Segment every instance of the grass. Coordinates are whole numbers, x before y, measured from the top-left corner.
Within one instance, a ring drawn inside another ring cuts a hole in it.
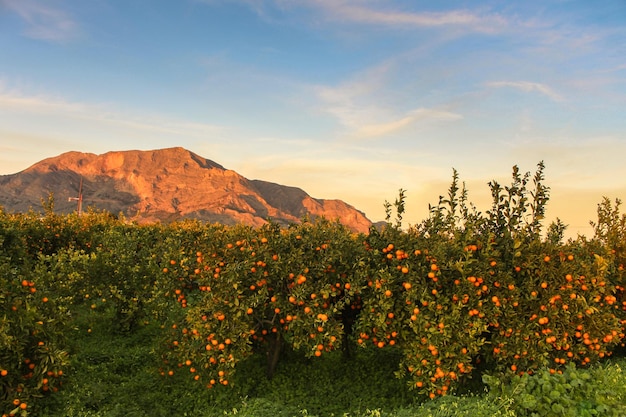
[[[162,330],[156,322],[143,325],[131,334],[116,333],[112,325],[112,314],[87,310],[78,315],[72,339],[72,365],[63,389],[58,393],[39,402],[32,414],[39,416],[93,417],[234,416],[275,417],[279,416],[404,417],[485,416],[508,417],[529,415],[516,401],[519,393],[507,388],[488,395],[479,381],[473,381],[472,390],[461,396],[447,396],[431,401],[417,396],[394,376],[398,353],[391,351],[362,351],[346,361],[339,352],[309,360],[293,352],[287,353],[271,381],[265,378],[264,358],[255,356],[240,364],[232,387],[220,387],[209,390],[182,372],[172,377],[161,377],[158,372],[159,363],[157,352]],[[607,364],[590,371],[599,382],[598,392],[626,399],[626,361],[622,360],[615,364]]]

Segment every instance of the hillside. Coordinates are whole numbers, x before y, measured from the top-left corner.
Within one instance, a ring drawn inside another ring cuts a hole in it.
[[[66,213],[76,210],[78,202],[69,199],[78,197],[82,179],[83,210],[90,208],[124,214],[127,218],[142,222],[167,222],[184,218],[190,218],[227,224],[243,223],[258,226],[270,219],[283,224],[298,222],[305,216],[312,218],[322,216],[332,220],[336,220],[356,231],[366,232],[372,224],[361,211],[340,200],[325,200],[311,197],[302,189],[259,180],[250,180],[233,171],[183,148],[174,148],[146,151],[116,151],[98,155],[90,153],[69,152],[43,160],[16,174],[0,176],[0,206],[11,212],[23,212],[30,209],[41,210],[43,200],[52,192],[55,200],[55,210]]]

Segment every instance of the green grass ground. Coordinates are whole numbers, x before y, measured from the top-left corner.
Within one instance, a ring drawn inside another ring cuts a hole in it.
[[[373,417],[514,416],[532,415],[515,402],[530,388],[517,386],[503,388],[489,396],[480,381],[472,380],[465,395],[443,397],[433,401],[418,397],[394,376],[397,359],[394,352],[374,353],[363,351],[346,361],[339,352],[317,359],[306,359],[292,352],[281,362],[273,379],[266,380],[263,357],[253,357],[240,365],[231,387],[220,387],[209,390],[182,371],[172,377],[159,375],[157,351],[161,330],[157,323],[140,326],[133,334],[119,334],[113,331],[110,317],[87,309],[78,318],[72,337],[72,365],[63,389],[58,393],[40,402],[32,414],[44,417],[60,416],[75,417],[138,417],[189,416],[208,417],[229,415],[263,417],[292,416],[369,416]],[[600,366],[595,375],[600,377],[604,396],[613,395],[626,405],[626,362],[622,360],[616,364]],[[575,409],[585,411],[584,404]],[[570,415],[554,413],[541,415]]]

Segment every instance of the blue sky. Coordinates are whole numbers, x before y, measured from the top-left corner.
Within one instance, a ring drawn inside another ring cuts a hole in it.
[[[626,4],[623,0],[581,1],[459,1],[421,2],[409,0],[0,0],[0,174],[16,173],[42,159],[72,150],[101,154],[112,150],[151,149],[181,146],[252,179],[261,179],[302,188],[316,198],[339,198],[364,211],[372,221],[384,219],[383,201],[395,199],[400,188],[408,191],[406,222],[414,224],[426,217],[428,205],[447,192],[454,167],[468,188],[470,199],[482,210],[489,209],[489,180],[508,184],[513,164],[532,172],[540,160],[546,164],[546,183],[552,190],[547,219],[561,218],[569,227],[569,234],[590,234],[588,223],[596,218],[596,207],[603,197],[626,199]]]

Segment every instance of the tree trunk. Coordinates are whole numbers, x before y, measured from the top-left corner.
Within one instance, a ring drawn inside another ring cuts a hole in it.
[[[350,341],[350,337],[353,331],[353,325],[355,321],[357,312],[349,307],[344,307],[344,310],[342,312],[341,318],[343,326],[342,344],[342,348],[343,354],[345,359],[350,359],[352,356],[352,351]]]
[[[349,334],[344,331],[344,332],[342,336],[342,350],[344,359],[348,360],[352,358],[352,351],[350,343]]]
[[[267,378],[270,379],[273,377],[275,370],[279,360],[282,349],[282,338],[280,332],[272,334],[274,336],[268,337],[267,360]]]

